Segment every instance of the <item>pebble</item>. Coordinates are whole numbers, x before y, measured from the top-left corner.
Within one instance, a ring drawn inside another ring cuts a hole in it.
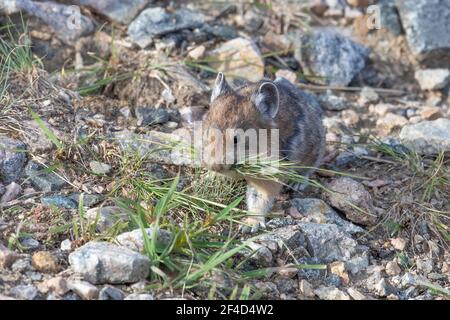
[[[450,69],[422,69],[415,72],[415,78],[418,82],[422,90],[426,91],[427,90],[437,90],[442,89],[447,86],[450,81]]]
[[[107,164],[101,162],[95,161],[91,161],[89,164],[91,169],[94,174],[102,175],[106,175],[110,173],[111,171],[111,166]]]
[[[106,231],[112,227],[120,220],[124,221],[128,221],[129,219],[128,213],[123,209],[119,207],[113,206],[103,207],[93,208],[86,211],[86,217],[91,224],[95,223],[98,231],[102,232]]]
[[[404,239],[400,238],[394,238],[390,240],[391,245],[397,250],[402,251],[405,249],[406,245],[406,241]]]
[[[23,300],[32,300],[36,299],[39,293],[37,288],[33,285],[21,285],[11,288],[11,294],[18,299]]]
[[[84,279],[92,283],[97,284],[108,283],[112,284],[133,283],[146,278],[149,274],[150,264],[149,258],[126,248],[104,242],[90,242],[76,250],[69,255],[69,262],[73,270],[77,273],[83,276]]]
[[[353,300],[367,300],[367,297],[357,290],[358,289],[353,288],[349,288],[348,287],[347,292]]]
[[[155,300],[154,296],[150,294],[138,294],[134,293],[127,296],[126,296],[124,300]]]
[[[309,298],[313,298],[315,295],[312,285],[307,281],[303,279],[301,280],[300,281],[299,288],[301,293],[306,297]]]
[[[440,108],[438,107],[425,107],[420,111],[420,115],[423,120],[428,120],[433,121],[431,120],[436,120],[443,117],[443,114]]]
[[[46,281],[45,284],[49,291],[56,293],[57,295],[62,296],[66,294],[69,290],[68,285],[66,279],[60,276],[57,276]]]
[[[7,203],[14,200],[19,196],[22,191],[22,188],[17,183],[13,182],[11,182],[6,188],[4,194],[2,195],[0,199],[0,203]]]
[[[59,268],[58,260],[49,252],[45,251],[37,251],[39,252],[35,252],[32,256],[32,266],[37,270],[41,272],[48,273],[54,273],[58,272]]]
[[[322,286],[314,290],[314,293],[322,300],[350,300],[350,296],[337,288],[333,287],[328,287]]]
[[[83,299],[86,300],[90,300],[97,299],[99,295],[99,291],[97,287],[86,281],[77,280],[71,279],[67,280],[67,285],[68,289],[74,292],[78,295]]]
[[[101,289],[99,293],[99,300],[123,300],[124,298],[124,294],[121,290],[110,286],[106,286]]]
[[[401,273],[401,269],[399,265],[395,262],[393,261],[391,261],[387,263],[385,269],[386,273],[390,276],[395,276],[400,274]]]

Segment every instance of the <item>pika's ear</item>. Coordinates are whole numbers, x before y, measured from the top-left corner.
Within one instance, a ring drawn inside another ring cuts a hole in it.
[[[223,73],[219,72],[215,81],[215,83],[214,87],[212,91],[211,99],[211,103],[215,100],[221,95],[232,91],[232,89],[227,82]]]
[[[279,93],[278,89],[275,84],[270,82],[266,82],[260,85],[258,90],[253,97],[253,101],[256,107],[264,117],[273,118],[277,115],[279,107]]]

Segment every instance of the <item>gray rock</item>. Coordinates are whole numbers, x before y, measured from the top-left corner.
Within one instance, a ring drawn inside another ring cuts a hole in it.
[[[63,251],[71,251],[72,247],[72,241],[68,240],[70,239],[66,239],[62,241],[60,245],[60,249]]]
[[[25,173],[27,177],[31,180],[33,187],[40,191],[47,192],[56,191],[60,190],[67,185],[66,181],[65,181],[53,172],[48,172],[48,169],[37,163],[30,161],[27,165],[25,169]]]
[[[101,162],[95,161],[91,161],[89,164],[91,169],[94,174],[102,175],[106,175],[110,173],[111,171],[111,166],[107,164]]]
[[[83,206],[89,208],[97,204],[103,200],[104,200],[104,196],[100,194],[83,194]],[[73,200],[79,205],[81,193],[74,193],[67,196],[69,198]]]
[[[99,296],[99,300],[123,300],[124,298],[124,294],[121,290],[110,286],[106,286],[100,290]]]
[[[4,12],[6,15],[10,15],[19,12],[20,10],[18,7],[17,0],[0,0],[0,12]]]
[[[119,207],[110,206],[108,207],[103,207],[95,208],[87,210],[86,215],[87,219],[92,223],[96,223],[96,227],[98,231],[103,232],[114,226],[113,225],[119,220],[128,221],[128,213],[123,209]]]
[[[129,24],[137,15],[148,4],[148,0],[75,0],[73,2],[79,5],[89,6],[99,13],[106,16],[113,21],[124,24]]]
[[[38,241],[31,237],[27,237],[21,240],[20,241],[21,246],[29,250],[33,250],[39,248],[40,244],[39,241]]]
[[[123,233],[117,236],[115,240],[119,245],[127,248],[133,251],[140,252],[144,252],[144,239],[143,234],[141,229],[137,229],[132,231]],[[157,241],[162,245],[167,245],[170,243],[171,235],[168,231],[164,230],[158,230],[158,236]],[[153,229],[149,227],[146,231],[148,237],[150,238],[152,237]]]
[[[384,278],[379,281],[379,282],[375,284],[374,289],[377,295],[378,295],[381,297],[386,297],[390,295],[390,294],[394,294],[396,293],[396,289],[385,279]]]
[[[69,255],[69,262],[73,270],[77,273],[83,276],[84,279],[94,284],[109,283],[113,284],[130,283],[134,283],[146,278],[149,274],[150,266],[150,261],[147,257],[123,247],[103,242],[89,242]]]
[[[167,110],[163,108],[145,107],[141,107],[143,108],[137,108],[136,111],[136,115],[138,120],[137,124],[139,125],[137,126],[145,126],[158,124],[162,124],[168,122],[170,118],[170,116]]]
[[[73,200],[67,197],[63,196],[55,195],[57,196],[50,196],[42,197],[41,199],[41,203],[47,206],[54,206],[58,208],[75,209],[79,208],[78,207],[77,203]]]
[[[11,294],[18,299],[23,300],[34,300],[38,295],[38,290],[35,286],[31,285],[21,285],[11,288]]]
[[[19,259],[12,264],[11,269],[13,272],[20,273],[25,273],[29,271],[32,271],[33,269],[31,262],[31,257],[27,257],[25,258]]]
[[[343,36],[327,31],[314,31],[313,33],[302,35],[299,40],[295,45],[295,56],[307,73],[323,78],[319,82],[330,85],[344,86],[348,85],[357,74],[364,68],[366,60],[370,52],[370,50],[362,46]]]
[[[114,139],[116,143],[118,143],[120,148],[127,152],[136,152],[141,156],[146,156],[148,160],[164,164],[187,165],[185,166],[198,167],[200,164],[199,157],[192,153],[192,145],[189,140],[191,137],[191,133],[185,129],[180,129],[170,133],[165,133],[156,131],[152,131],[147,134],[135,134],[128,131],[117,132]]]
[[[329,263],[335,261],[348,261],[357,251],[357,242],[346,233],[339,229],[336,225],[330,224],[304,223],[300,223],[299,226],[301,231],[306,238],[307,242],[307,248],[311,256],[318,258],[322,263]]]
[[[0,201],[0,203],[6,203],[16,199],[20,194],[22,190],[22,188],[17,183],[13,182],[6,187],[5,193],[1,196]]]
[[[394,2],[391,0],[382,0],[377,3],[380,9],[381,21],[381,27],[387,30],[395,36],[399,36],[402,32],[402,28],[399,15]]]
[[[349,222],[340,217],[336,212],[321,199],[309,198],[294,198],[291,203],[301,214],[310,219],[310,222],[335,224],[341,228],[344,231],[350,234],[361,233],[365,231],[364,229]]]
[[[134,293],[127,296],[126,296],[124,300],[155,300],[154,296],[150,294],[140,294]]]
[[[27,149],[25,144],[20,141],[3,136],[0,136],[0,181],[3,181],[3,183],[8,184],[17,180],[20,176],[27,159],[26,152]]]
[[[299,250],[301,251],[305,251],[307,245],[305,236],[302,233],[298,225],[290,225],[275,229],[270,233],[263,235],[256,240],[257,243],[261,243],[273,252],[287,248],[294,252]]]
[[[346,293],[342,291],[335,287],[331,287],[321,286],[313,291],[321,300],[350,300],[350,296]]]
[[[5,186],[1,183],[0,184],[0,196],[2,196],[6,191],[6,190]]]
[[[362,184],[348,177],[341,177],[334,180],[328,184],[328,188],[333,192],[327,192],[326,196],[327,196],[332,206],[342,211],[348,219],[356,223],[364,225],[373,225],[377,223],[378,218],[375,212],[372,197]]]
[[[413,53],[421,62],[430,67],[443,67],[450,68],[450,22],[450,2],[447,0],[395,0],[407,38],[408,43],[410,48]]]
[[[83,299],[88,300],[97,299],[99,295],[99,291],[97,287],[88,282],[75,279],[70,279],[67,281],[67,285],[68,289],[74,292],[78,295]]]
[[[319,95],[318,99],[325,110],[334,111],[341,111],[348,108],[348,103],[345,99],[335,95],[334,95],[329,89],[325,95]]]
[[[29,0],[21,0],[17,2],[18,8],[31,16],[37,17],[49,25],[58,38],[69,45],[73,44],[81,37],[91,34],[94,30],[94,26],[91,20],[87,17],[81,14],[79,7],[73,6],[69,6],[49,1],[39,2],[33,2]]]
[[[364,270],[369,266],[369,261],[367,252],[364,252],[363,254],[356,256],[345,262],[345,268],[353,275],[355,275]]]
[[[201,31],[203,31],[211,35],[216,38],[218,38],[224,40],[230,40],[235,38],[239,36],[236,30],[232,27],[228,25],[216,25],[212,26],[205,24],[201,29]]]
[[[450,69],[423,69],[415,71],[415,78],[418,82],[422,90],[437,90],[442,89],[447,86],[450,80]]]
[[[144,48],[151,44],[154,38],[185,29],[192,29],[201,27],[204,23],[204,16],[200,13],[192,11],[188,9],[182,8],[173,13],[168,13],[165,9],[158,7],[144,10],[128,27],[128,34],[134,42],[142,48]]]
[[[408,125],[403,128],[400,133],[400,138],[404,145],[412,149],[421,154],[428,155],[436,154],[443,151],[448,153],[450,150],[450,119],[443,118],[432,121],[426,121],[416,124]]]
[[[265,246],[261,244],[254,242],[252,242],[248,244],[248,245],[251,250],[248,255],[249,256],[251,261],[255,263],[258,267],[269,267],[273,265],[273,260],[274,258],[272,252]]]

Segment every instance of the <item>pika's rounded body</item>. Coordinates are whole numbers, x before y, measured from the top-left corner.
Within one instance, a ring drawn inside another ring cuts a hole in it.
[[[322,122],[322,109],[314,97],[298,88],[286,79],[280,77],[273,81],[264,79],[256,83],[249,83],[233,89],[227,82],[223,74],[218,74],[211,98],[211,106],[203,121],[204,130],[215,129],[223,133],[224,138],[236,142],[236,137],[232,136],[234,130],[246,131],[250,129],[260,130],[267,129],[269,141],[273,130],[277,130],[278,146],[277,157],[296,163],[302,167],[316,168],[320,166],[324,151],[325,143],[325,132]],[[244,230],[255,231],[260,227],[264,225],[265,217],[272,207],[275,199],[280,193],[283,185],[279,182],[253,178],[243,177],[248,181],[247,204],[249,215],[245,222]],[[204,167],[215,171],[237,177],[235,174],[231,174],[234,162],[218,161],[220,158],[206,155],[202,158]],[[206,143],[212,145],[225,142],[213,138]],[[299,170],[302,175],[307,176],[314,170],[312,169]],[[301,185],[295,185],[294,189],[299,189]],[[224,152],[224,157],[228,156]]]

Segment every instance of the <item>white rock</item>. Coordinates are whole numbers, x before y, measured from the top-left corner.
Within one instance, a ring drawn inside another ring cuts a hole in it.
[[[74,280],[70,279],[67,283],[67,286],[69,290],[71,290],[77,294],[82,298],[86,300],[98,299],[97,298],[99,294],[99,291],[97,287],[88,282],[79,280]]]
[[[449,83],[450,79],[450,69],[423,69],[415,71],[415,77],[419,84],[422,90],[436,90],[443,89]]]
[[[419,123],[405,126],[400,133],[400,138],[405,145],[410,148],[421,154],[432,155],[443,151],[448,153],[450,150],[450,119],[444,118],[433,121],[426,121]]]

